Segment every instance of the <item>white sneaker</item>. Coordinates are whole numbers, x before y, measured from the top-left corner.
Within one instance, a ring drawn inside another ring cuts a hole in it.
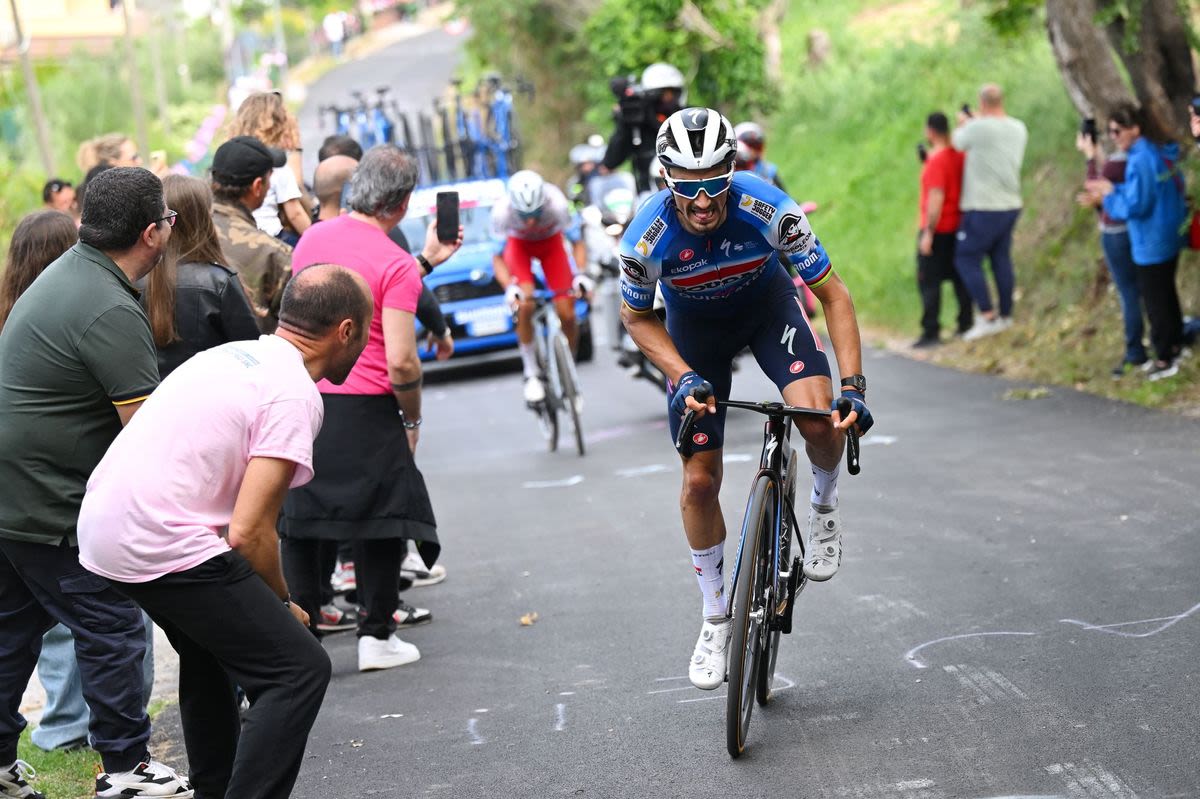
[[[27,762],[18,759],[7,767],[0,767],[0,797],[16,799],[46,799],[44,794],[35,790],[29,785],[28,781],[36,779],[36,772]]]
[[[446,569],[440,563],[428,568],[418,553],[410,551],[406,555],[401,566],[401,576],[411,581],[413,587],[429,586],[442,582],[446,577]]]
[[[360,671],[366,671],[392,668],[417,661],[420,657],[419,650],[413,645],[402,640],[394,634],[384,641],[370,636],[365,636],[358,639],[358,667]]]
[[[532,405],[545,401],[545,391],[540,379],[536,377],[526,377],[523,388],[525,403]]]
[[[838,570],[841,558],[840,525],[840,512],[836,507],[828,511],[822,511],[814,507],[810,507],[808,540],[803,568],[804,574],[812,581],[825,581],[831,578]]]
[[[357,589],[355,567],[353,562],[343,562],[339,561],[336,566],[331,578],[331,588],[335,594],[346,593]]]
[[[170,797],[174,799],[192,799],[194,792],[186,778],[179,775],[170,767],[151,758],[148,762],[141,763],[131,771],[116,773],[100,773],[96,778],[95,796],[99,799],[107,797],[133,798],[138,797]]]
[[[727,668],[729,639],[732,631],[732,620],[713,622],[706,620],[703,625],[689,665],[689,679],[695,687],[704,690],[714,690],[724,682]]]
[[[1012,322],[1001,317],[997,317],[989,320],[983,317],[977,318],[972,327],[962,334],[963,341],[973,341],[1002,332],[1010,327]]]

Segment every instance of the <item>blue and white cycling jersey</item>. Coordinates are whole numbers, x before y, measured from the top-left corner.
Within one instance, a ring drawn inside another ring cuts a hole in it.
[[[819,286],[832,276],[831,262],[798,204],[782,191],[749,172],[737,172],[728,191],[727,220],[712,232],[701,236],[690,233],[680,224],[670,190],[664,190],[647,200],[623,235],[620,247],[622,300],[634,311],[643,312],[652,309],[656,283],[660,283],[669,309],[726,314],[754,306],[775,275],[782,271],[775,254],[783,254],[810,287]]]

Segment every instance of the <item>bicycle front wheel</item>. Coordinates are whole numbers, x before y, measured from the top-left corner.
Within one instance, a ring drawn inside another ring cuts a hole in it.
[[[538,416],[539,425],[550,452],[557,450],[559,436],[558,399],[552,395],[554,390],[549,360],[551,353],[546,353],[547,343],[540,329],[534,336],[536,358],[546,391],[545,398],[534,408]]]
[[[741,555],[733,593],[734,603],[732,610],[733,623],[729,651],[726,731],[728,752],[736,759],[743,753],[755,698],[768,610],[767,605],[772,566],[768,554],[776,486],[771,476],[764,475],[756,479],[747,509]]]
[[[585,442],[581,422],[581,412],[582,398],[578,385],[574,362],[571,356],[565,335],[560,333],[554,337],[554,353],[557,363],[558,379],[560,383],[562,404],[572,424],[578,453],[581,456],[585,455]]]
[[[786,606],[789,599],[788,582],[776,580],[772,600],[773,607],[767,616],[770,626],[763,637],[762,661],[757,678],[757,700],[759,705],[766,705],[771,698],[780,638],[785,614],[790,615],[791,609]],[[784,509],[780,532],[778,561],[780,570],[791,569],[791,539],[796,525],[787,509],[789,500],[794,501],[798,458],[794,449],[788,461],[784,484]],[[766,535],[774,536],[773,528]],[[778,574],[772,568],[770,575]],[[798,575],[793,575],[793,579],[798,579]]]

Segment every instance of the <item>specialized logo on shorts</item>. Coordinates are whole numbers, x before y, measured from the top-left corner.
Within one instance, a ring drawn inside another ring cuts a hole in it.
[[[633,258],[628,256],[621,256],[622,268],[623,272],[632,280],[637,281],[644,281],[649,277],[646,269],[640,262]]]
[[[685,249],[680,252],[679,257],[682,261],[689,261],[693,258],[695,254],[692,249]]]
[[[709,441],[709,437],[703,433],[695,433],[692,439],[694,444],[699,445],[705,445]]]
[[[779,234],[779,249],[790,254],[809,250],[813,237],[811,230],[805,232],[801,217],[794,214],[785,214],[780,219],[778,228]]]
[[[642,236],[635,248],[640,253],[647,258],[661,238],[666,228],[666,223],[660,218],[655,218]]]
[[[801,361],[795,361],[790,365],[789,370],[792,374],[798,374],[804,370],[805,364]]]
[[[743,195],[739,203],[740,207],[748,211],[754,216],[766,223],[770,223],[774,216],[777,209],[773,206],[763,201],[757,199],[749,195]]]

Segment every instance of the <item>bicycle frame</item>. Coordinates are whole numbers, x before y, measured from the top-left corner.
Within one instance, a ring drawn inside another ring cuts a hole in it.
[[[555,403],[560,403],[562,395],[562,383],[558,368],[557,359],[553,357],[552,341],[563,329],[552,301],[553,297],[550,292],[537,292],[534,299],[537,306],[532,319],[535,343],[540,359],[546,368],[546,376],[551,388],[546,396],[554,398]]]

